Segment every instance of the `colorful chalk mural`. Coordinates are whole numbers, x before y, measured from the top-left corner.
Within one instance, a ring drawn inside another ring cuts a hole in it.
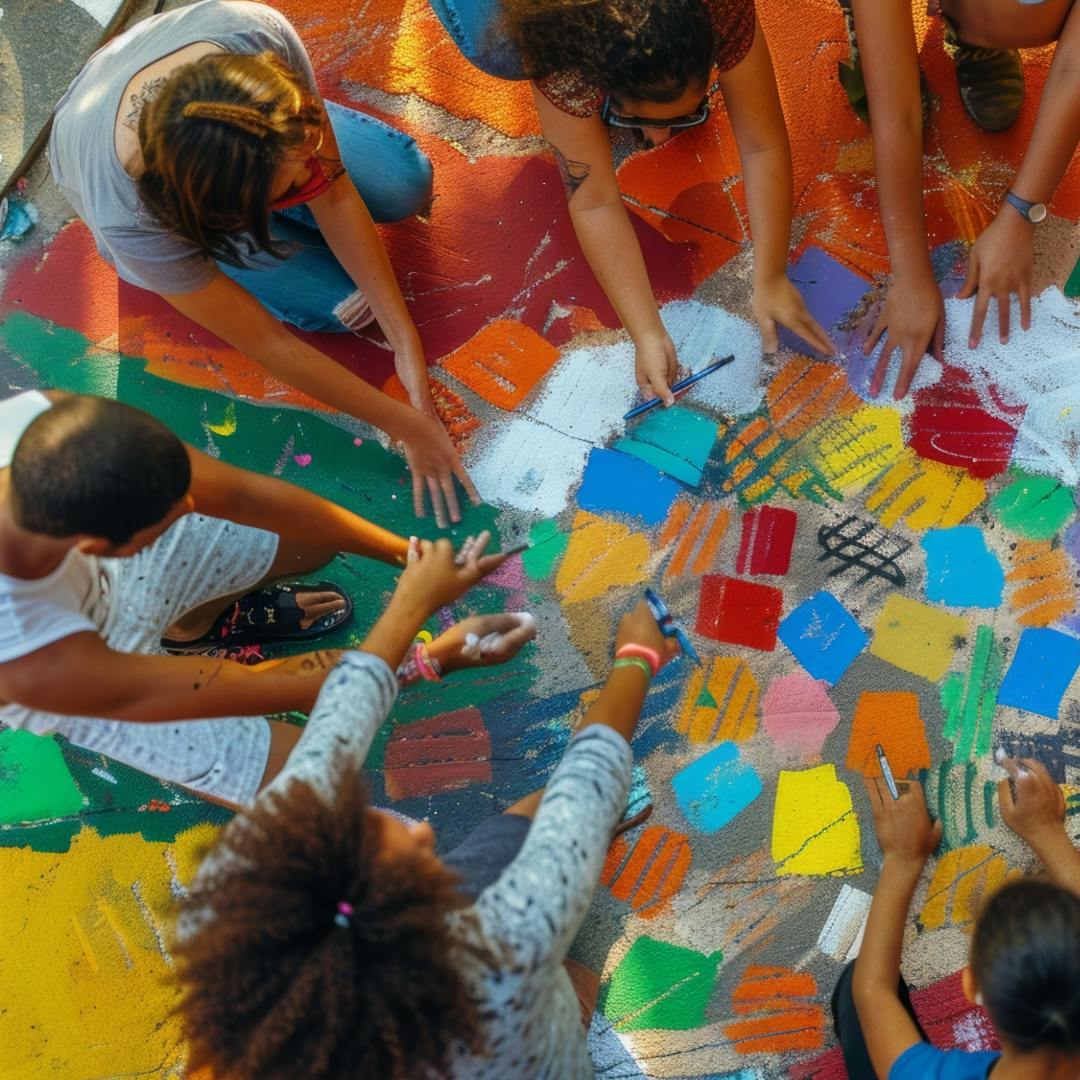
[[[367,109],[409,130],[436,164],[431,216],[383,230],[425,344],[438,394],[487,503],[452,533],[493,526],[503,542],[533,545],[452,613],[532,608],[541,636],[513,665],[406,692],[369,760],[376,799],[408,814],[431,817],[443,847],[534,788],[554,765],[607,667],[614,621],[650,582],[693,633],[705,665],[671,664],[652,689],[636,739],[632,810],[652,801],[652,818],[612,844],[593,909],[572,954],[601,975],[600,1003],[588,1036],[601,1077],[839,1080],[844,1073],[828,1019],[828,996],[844,961],[856,953],[880,861],[861,781],[882,742],[898,771],[920,772],[946,838],[915,899],[905,969],[925,1028],[939,1044],[983,1048],[994,1040],[986,1016],[962,997],[958,977],[979,898],[1032,861],[998,819],[993,751],[999,744],[1040,755],[1068,793],[1072,835],[1080,830],[1080,514],[1080,330],[1078,248],[1080,165],[1075,160],[1039,234],[1034,329],[967,351],[964,302],[951,299],[945,367],[928,364],[910,400],[868,399],[869,363],[859,352],[887,264],[867,131],[849,111],[835,73],[847,50],[835,0],[806,0],[794,26],[786,3],[760,3],[794,142],[798,239],[791,272],[816,316],[845,342],[846,363],[811,358],[796,339],[766,361],[750,319],[746,207],[732,136],[723,116],[619,167],[667,325],[691,367],[732,351],[738,359],[671,409],[627,429],[619,418],[634,401],[630,351],[576,246],[523,84],[495,83],[464,63],[423,0],[369,0],[357,6],[281,0],[311,50],[326,95]],[[5,944],[0,954],[0,1079],[184,1076],[167,942],[173,900],[228,812],[61,742],[0,731],[0,866]],[[115,396],[157,414],[194,445],[236,464],[286,477],[400,531],[413,527],[404,463],[368,432],[319,410],[149,295],[119,284],[78,222],[5,259],[0,306],[0,363],[5,391],[49,385]],[[1025,54],[1029,103],[1014,131],[981,137],[964,117],[937,24],[916,16],[924,67],[936,100],[925,174],[934,259],[947,296],[957,292],[966,248],[995,206],[1027,140],[1050,52]],[[393,584],[390,571],[342,557],[331,573],[357,597],[358,621],[337,643],[359,641]],[[389,356],[376,339],[340,336],[319,345],[376,384],[393,386]]]

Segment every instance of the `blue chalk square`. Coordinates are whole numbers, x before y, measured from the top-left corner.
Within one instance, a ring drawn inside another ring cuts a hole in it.
[[[997,608],[1001,603],[1005,580],[1004,573],[996,556],[987,548],[982,531],[975,526],[961,526],[953,528],[929,530],[920,542],[927,555],[926,596],[929,601],[957,607]]]
[[[1025,710],[1057,720],[1061,701],[1080,664],[1080,639],[1052,629],[1029,628],[1023,630],[1015,653],[997,696],[998,704]]]
[[[810,246],[788,270],[788,277],[802,296],[809,312],[826,331],[830,332],[845,314],[854,309],[871,287],[871,283],[853,272],[818,248]],[[817,352],[791,331],[780,327],[780,341],[801,354]]]
[[[800,604],[779,624],[778,636],[810,675],[834,685],[868,644],[868,636],[842,604],[827,591],[821,591]]]
[[[582,482],[577,495],[578,504],[581,509],[595,513],[618,513],[641,519],[646,525],[657,525],[664,521],[672,503],[683,488],[674,480],[662,475],[657,469],[638,458],[609,449],[595,448],[590,452]]]
[[[672,785],[679,806],[687,820],[700,831],[710,833],[718,831],[753,802],[762,791],[761,780],[753,767],[741,760],[738,748],[734,742],[724,741],[674,775]]]

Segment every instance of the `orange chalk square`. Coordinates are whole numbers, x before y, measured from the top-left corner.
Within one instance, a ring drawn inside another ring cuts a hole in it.
[[[931,756],[919,710],[919,700],[917,694],[906,692],[862,692],[856,706],[848,748],[846,767],[869,776],[882,776],[875,747],[881,745],[894,776],[899,779],[931,765]]]

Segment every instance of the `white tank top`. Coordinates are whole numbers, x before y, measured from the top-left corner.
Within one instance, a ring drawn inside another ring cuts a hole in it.
[[[0,664],[25,655],[72,634],[87,631],[101,632],[104,625],[108,587],[99,559],[72,548],[58,568],[43,578],[25,580],[0,573]],[[53,404],[42,394],[31,390],[0,402],[0,469],[10,466],[17,443],[28,426]]]

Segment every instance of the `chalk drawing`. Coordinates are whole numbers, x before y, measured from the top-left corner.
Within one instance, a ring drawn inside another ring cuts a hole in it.
[[[853,719],[846,760],[847,768],[868,776],[881,776],[881,770],[875,750],[879,744],[885,752],[894,776],[899,779],[931,766],[930,750],[920,713],[918,695],[905,692],[865,691],[860,694]]]
[[[847,963],[856,957],[860,949],[872,898],[871,894],[844,883],[817,940],[817,946],[826,955],[838,963]]]
[[[774,1053],[795,1050],[815,1050],[823,1046],[826,1023],[825,1010],[814,1000],[818,994],[817,983],[812,974],[779,967],[749,965],[732,994],[732,1008],[734,1013],[745,1018],[725,1026],[724,1033],[739,1054]]]
[[[647,1029],[684,1030],[698,1026],[703,1022],[717,972],[723,957],[720,951],[709,955],[663,942],[644,935],[635,940],[613,974],[601,1005],[602,1011],[620,1033]]]
[[[702,580],[696,627],[698,633],[714,640],[743,645],[763,651],[772,651],[775,647],[778,626],[783,600],[781,591],[773,587],[722,575],[705,575]]]
[[[582,509],[597,513],[609,512],[636,518],[648,525],[656,525],[664,520],[672,503],[681,490],[678,485],[644,460],[613,450],[598,448],[590,451],[581,485],[577,493],[577,502]]]
[[[842,369],[832,364],[813,361],[800,357],[795,357],[781,368],[769,384],[766,394],[769,415],[777,431],[787,440],[796,440],[815,429],[823,420],[851,415],[861,406],[860,400],[850,389]]]
[[[571,603],[594,599],[616,586],[638,584],[646,578],[645,568],[650,552],[647,538],[622,524],[581,511],[574,518],[573,525],[555,580],[555,588],[564,600]]]
[[[1004,573],[995,555],[987,549],[982,532],[975,526],[959,526],[951,529],[933,530],[927,532],[922,539],[921,544],[927,555],[926,595],[928,600],[950,606],[994,608],[1001,604],[1004,585]]]
[[[852,574],[857,576],[857,585],[877,580],[898,586],[906,585],[906,576],[898,561],[911,546],[910,542],[900,538],[870,521],[864,521],[853,515],[847,515],[833,524],[819,526],[817,540],[822,552],[817,561],[829,564],[829,577]]]
[[[824,475],[838,490],[856,490],[866,485],[897,460],[904,451],[904,439],[899,416],[893,408],[865,405],[850,416],[829,420],[822,425],[817,434],[817,443]]]
[[[827,682],[796,672],[773,680],[762,699],[762,725],[779,749],[808,760],[819,754],[827,736],[840,722],[840,714],[827,693]]]
[[[1003,525],[1029,540],[1047,540],[1055,536],[1074,513],[1076,508],[1073,491],[1052,477],[1032,475],[1013,468],[1010,473],[1014,478],[1012,483],[994,498],[992,505]]]
[[[617,440],[612,448],[642,459],[673,478],[691,486],[697,486],[716,440],[717,422],[681,406],[675,406],[668,409],[656,409],[641,420],[630,426],[627,438]]]
[[[938,861],[928,887],[926,897],[919,915],[919,922],[925,929],[936,929],[948,924],[965,925],[973,923],[985,899],[1010,877],[1015,876],[1005,858],[987,844],[975,844],[947,852]]]
[[[903,521],[914,531],[958,525],[986,499],[986,489],[982,481],[969,475],[963,470],[918,458],[913,452],[906,452],[871,485],[865,496],[865,506],[888,529]]]
[[[779,625],[778,636],[810,675],[829,684],[837,683],[866,645],[868,637],[844,606],[829,593],[822,590],[798,606]]]
[[[984,756],[989,752],[992,738],[992,726],[999,685],[1004,664],[1003,651],[989,626],[980,625],[977,629],[968,678],[959,673],[951,673],[941,685],[941,703],[947,717],[942,735],[955,743],[953,758],[958,761],[970,760],[975,756]]]
[[[427,796],[460,789],[491,780],[491,741],[478,708],[468,708],[398,727],[387,744],[384,753],[386,793],[393,799]]]
[[[782,576],[788,572],[797,524],[797,514],[792,510],[780,507],[762,506],[743,513],[742,534],[736,562],[737,572],[741,574]]]
[[[831,876],[857,873],[862,870],[860,829],[847,785],[838,779],[834,765],[825,764],[817,767],[799,771],[781,770],[778,777],[773,822],[771,850],[777,875],[794,875]]]
[[[676,800],[686,819],[699,831],[707,833],[719,831],[755,800],[762,790],[760,777],[751,765],[741,759],[738,747],[734,742],[725,741],[676,773],[671,782]]]
[[[1023,626],[1045,627],[1076,611],[1078,603],[1076,569],[1066,551],[1050,542],[1019,541],[1012,554],[1012,567],[1004,577],[1010,586],[1009,605],[1016,613],[1017,622]]]
[[[759,690],[758,683],[746,661],[730,657],[717,657],[704,668],[696,667],[689,674],[684,701],[675,725],[676,730],[686,735],[692,743],[715,743],[727,740],[742,742],[752,737],[757,730]]]
[[[695,507],[686,498],[679,498],[672,506],[667,520],[658,537],[658,545],[671,545],[671,556],[664,570],[664,575],[677,577],[688,573],[699,577],[712,569],[719,549],[726,533],[730,517],[730,511],[716,504],[704,502]]]
[[[1049,628],[1027,628],[1022,631],[1017,647],[998,692],[997,699],[999,704],[1029,711],[1057,720],[1062,699],[1080,664],[1080,639]]]
[[[870,652],[904,670],[936,682],[946,674],[955,652],[966,640],[968,625],[964,619],[893,593],[888,598],[875,623]]]
[[[0,825],[32,822],[75,814],[84,808],[84,800],[65,763],[59,747],[53,740],[22,730],[0,729]]]
[[[601,875],[601,883],[608,886],[613,897],[629,904],[640,918],[651,919],[661,914],[681,887],[691,864],[692,856],[689,839],[686,835],[659,825],[650,825],[644,829],[631,845],[623,834],[616,838],[609,850]]]

